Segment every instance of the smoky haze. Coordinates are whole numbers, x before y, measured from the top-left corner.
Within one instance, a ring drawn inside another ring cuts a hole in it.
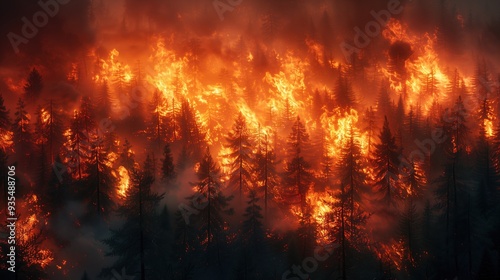
[[[107,59],[112,49],[120,49],[119,61],[145,64],[143,76],[151,74],[155,65],[148,65],[151,55],[151,48],[159,38],[164,38],[167,45],[181,57],[187,54],[197,54],[201,81],[223,80],[218,68],[231,69],[233,61],[244,60],[251,52],[253,77],[263,78],[266,72],[277,73],[281,70],[276,54],[283,56],[291,50],[299,57],[308,57],[313,45],[319,47],[324,60],[310,66],[312,74],[305,78],[310,85],[322,84],[319,90],[329,91],[334,87],[334,71],[324,71],[324,62],[333,61],[341,65],[347,62],[340,47],[342,42],[352,43],[356,27],[363,29],[367,23],[374,20],[371,11],[386,10],[389,0],[244,0],[227,11],[223,11],[223,21],[213,3],[227,1],[197,0],[71,0],[66,4],[59,4],[59,11],[45,25],[38,28],[37,34],[18,46],[19,52],[15,51],[8,34],[23,36],[23,17],[33,23],[33,15],[43,10],[37,1],[3,0],[0,5],[0,91],[12,116],[18,98],[23,96],[23,86],[30,71],[35,68],[42,74],[44,87],[40,101],[56,97],[63,106],[65,121],[71,118],[74,110],[80,107],[82,96],[97,96],[98,89],[89,86],[97,59]],[[469,1],[401,0],[403,11],[393,17],[405,22],[410,30],[419,33],[438,33],[436,50],[450,68],[458,68],[466,77],[474,74],[473,64],[479,59],[487,59],[492,73],[496,73],[500,67],[498,48],[500,44],[500,2],[496,0]],[[79,236],[59,253],[69,259],[73,251],[84,252],[86,259],[78,259],[92,276],[97,275],[106,259],[99,241],[108,236],[107,227],[102,225],[87,225],[76,230],[71,225],[82,216],[80,203],[71,201],[63,203],[63,208],[77,216],[57,215],[54,233],[57,237],[72,235]],[[386,64],[389,43],[379,34],[361,51],[367,63],[373,65]],[[171,212],[175,211],[179,203],[192,193],[192,189],[185,187],[197,179],[193,170],[179,174],[179,180],[185,185],[166,196],[162,202],[168,205]],[[128,138],[138,155],[136,161],[142,164],[145,158],[143,151],[148,142],[138,134],[129,135],[129,124],[114,118],[115,131],[120,138]],[[353,84],[361,104],[375,104],[380,84],[378,80]],[[81,84],[77,87],[67,82],[67,76],[75,63],[79,65]],[[294,229],[298,226],[286,219],[277,218],[273,228],[282,231]],[[373,233],[383,240],[392,234],[388,224]],[[227,219],[236,224],[243,211],[242,203],[236,207],[237,216]],[[213,144],[212,154],[216,154],[223,147],[221,138]],[[72,280],[80,278],[84,270],[76,269],[68,275]],[[387,217],[383,216],[372,219],[375,228]],[[175,161],[180,155],[180,145],[172,148]],[[226,123],[232,123],[234,115],[221,117]],[[163,189],[159,181],[152,188],[161,193]],[[33,113],[37,104],[27,103],[27,108]],[[261,115],[267,114],[266,108],[254,108]],[[113,217],[110,225],[115,226],[121,222]],[[148,88],[148,95],[155,89]],[[50,0],[41,0],[44,4]]]

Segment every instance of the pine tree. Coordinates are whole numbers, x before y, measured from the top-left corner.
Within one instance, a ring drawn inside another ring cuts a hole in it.
[[[33,139],[32,133],[30,127],[30,120],[29,115],[25,108],[25,102],[20,98],[17,104],[14,121],[12,125],[14,148],[18,157],[24,162],[27,158],[29,159],[33,150],[32,143]]]
[[[34,67],[31,72],[30,72],[25,85],[24,84],[24,89],[25,95],[27,100],[33,101],[38,99],[43,89],[43,86],[42,77],[38,71]]]
[[[354,218],[355,212],[362,204],[362,195],[367,192],[365,183],[366,177],[364,170],[364,163],[359,142],[357,138],[358,133],[352,125],[349,127],[349,133],[344,142],[340,157],[336,167],[338,176],[346,195],[345,200],[347,208],[345,209],[349,214],[350,233],[352,236],[354,229]]]
[[[281,119],[281,128],[287,130],[293,122],[294,117],[295,113],[292,107],[289,97],[286,97],[284,101],[282,102],[284,102],[283,106],[284,108],[282,112]]]
[[[447,110],[446,118],[443,118],[442,124],[445,135],[450,135],[441,146],[445,156],[445,170],[437,180],[438,184],[435,190],[438,201],[438,208],[443,211],[441,218],[445,227],[443,235],[444,241],[442,245],[444,252],[444,261],[449,274],[456,274],[461,269],[459,263],[459,255],[464,252],[466,244],[470,245],[469,239],[471,231],[470,217],[472,213],[467,205],[470,205],[470,190],[468,186],[473,183],[470,181],[472,168],[466,159],[467,153],[466,149],[469,131],[466,125],[466,120],[467,112],[460,96],[451,110]],[[460,206],[465,204],[467,207]]]
[[[432,98],[432,100],[437,101],[438,101],[438,82],[436,78],[435,70],[431,68],[431,72],[426,76],[426,80],[424,92],[426,98]]]
[[[62,164],[63,161],[58,154],[51,166],[51,171],[48,182],[47,187],[40,195],[39,200],[45,202],[41,205],[44,213],[55,213],[64,206],[59,202],[66,201],[70,195],[70,185],[72,182],[71,178],[71,174],[67,172],[66,166]]]
[[[485,98],[479,112],[479,135],[476,146],[475,153],[475,177],[478,181],[479,185],[477,189],[478,202],[478,206],[481,210],[482,214],[488,216],[496,202],[499,191],[497,186],[500,185],[500,168],[498,165],[498,158],[495,157],[495,144],[492,133],[494,132],[491,124],[493,118],[489,101]],[[488,124],[491,125],[489,128]]]
[[[94,119],[95,115],[95,111],[94,106],[92,102],[88,96],[84,96],[83,98],[82,96],[82,101],[80,106],[79,115],[80,121],[86,135],[89,137],[91,133],[96,130],[95,129],[96,123]]]
[[[164,180],[168,187],[176,180],[177,174],[176,172],[172,154],[170,148],[170,144],[167,143],[164,148],[164,158],[162,164],[162,179]]]
[[[95,207],[97,215],[100,216],[104,213],[104,215],[109,215],[114,205],[113,201],[114,193],[116,186],[116,179],[113,175],[110,166],[109,151],[103,145],[103,140],[97,133],[92,140],[92,143],[89,152],[90,157],[85,167],[86,169],[85,173],[89,175],[85,178],[85,186],[83,191],[84,195],[90,202]]]
[[[413,106],[412,107],[411,105],[410,110],[404,119],[403,130],[405,138],[405,144],[407,143],[411,146],[413,145],[412,140],[417,139],[420,134],[420,129],[421,131],[419,120],[417,120],[417,117],[416,112]]]
[[[490,73],[487,66],[486,62],[483,58],[482,60],[480,60],[476,63],[475,72],[473,80],[475,91],[477,94],[476,98],[479,100],[484,100],[485,98],[489,98],[491,93],[491,80]]]
[[[149,108],[152,113],[149,120],[149,124],[147,130],[148,139],[154,146],[154,148],[159,150],[163,145],[164,147],[167,137],[167,126],[168,120],[165,114],[166,114],[167,103],[165,99],[160,91],[156,90],[153,95],[153,98],[150,104]]]
[[[391,133],[387,117],[385,117],[383,127],[379,135],[379,144],[376,144],[373,156],[374,158],[373,162],[375,173],[375,191],[378,195],[381,202],[385,203],[388,206],[393,206],[396,202],[396,198],[400,197],[401,195],[400,191],[397,186],[399,159],[399,153],[395,138]]]
[[[263,191],[264,205],[264,214],[267,219],[269,199],[270,201],[273,197],[273,193],[275,186],[277,186],[279,182],[279,178],[276,167],[277,163],[276,155],[269,145],[268,137],[266,133],[262,142],[261,140],[258,149],[253,159],[254,161],[254,165],[253,169],[256,175],[256,178],[258,182],[258,190]]]
[[[88,158],[90,157],[89,152],[90,147],[89,136],[86,132],[79,112],[76,110],[70,124],[69,134],[68,132],[66,143],[65,141],[64,145],[66,149],[65,155],[65,162],[67,163],[71,173],[75,178],[82,179],[83,177],[83,165]]]
[[[180,153],[177,160],[177,164],[176,167],[179,172],[182,172],[186,170],[186,169],[190,167],[194,164],[193,159],[191,159],[187,146],[183,145]]]
[[[421,225],[420,215],[417,211],[417,202],[423,197],[423,189],[426,184],[425,172],[413,161],[409,163],[410,167],[409,170],[402,170],[402,174],[404,172],[408,175],[403,179],[406,190],[406,204],[404,209],[400,216],[400,231],[402,238],[406,245],[408,253],[405,259],[407,270],[411,273],[413,273],[414,268],[417,255],[417,249],[420,245],[422,233],[420,229]]]
[[[98,92],[99,96],[98,94],[97,102],[98,100],[97,112],[100,117],[108,117],[111,112],[112,105],[110,89],[108,83],[105,79],[102,84],[100,89]]]
[[[240,271],[238,271],[238,278],[243,279],[266,279],[264,275],[269,267],[269,264],[266,239],[262,221],[263,220],[262,209],[259,203],[258,193],[255,189],[249,191],[247,206],[243,215],[245,219],[242,224],[240,241],[241,245],[239,261]]]
[[[250,190],[248,198],[247,207],[245,210],[244,217],[247,219],[243,221],[242,227],[243,239],[248,245],[253,246],[256,244],[261,244],[264,238],[264,233],[262,221],[263,217],[261,213],[262,209],[259,205],[259,199],[255,190]]]
[[[240,112],[233,125],[232,131],[226,136],[227,145],[226,147],[231,150],[227,156],[230,160],[229,188],[236,189],[239,191],[240,199],[243,194],[247,192],[250,187],[251,181],[251,173],[252,153],[250,139],[250,133],[247,127],[246,121],[241,112]]]
[[[174,279],[192,279],[192,275],[194,271],[199,265],[199,261],[204,261],[199,259],[202,254],[196,254],[200,247],[197,241],[198,230],[190,223],[186,223],[185,213],[181,212],[185,210],[177,210],[174,215],[175,222],[174,239],[172,251],[173,251],[173,262],[176,263],[173,268]]]
[[[228,207],[233,196],[227,197],[222,193],[222,184],[220,180],[220,169],[217,164],[213,159],[208,148],[199,166],[197,173],[197,182],[191,184],[197,188],[197,194],[189,198],[191,201],[191,207],[194,209],[198,208],[200,210],[195,222],[199,229],[199,240],[203,241],[203,247],[208,250],[207,255],[207,263],[210,263],[210,259],[214,257],[212,253],[219,250],[220,244],[223,240],[224,228],[227,224],[222,215],[233,215],[233,209]],[[217,262],[220,266],[221,260],[217,256]],[[197,201],[199,205],[194,205],[193,201]]]
[[[285,167],[284,182],[287,188],[286,192],[292,197],[290,198],[298,197],[302,210],[305,211],[306,203],[306,196],[312,182],[312,175],[310,169],[310,164],[304,159],[304,151],[308,144],[309,136],[302,122],[298,116],[292,128],[292,131],[289,136],[288,142],[289,150],[288,148],[289,159]]]
[[[368,134],[368,141],[367,146],[368,154],[371,154],[372,149],[375,136],[376,124],[376,113],[372,106],[370,106],[370,107],[366,109],[363,119],[364,125],[365,123],[364,129]]]
[[[188,100],[184,99],[181,103],[181,109],[179,115],[179,127],[181,139],[183,146],[188,147],[187,154],[190,161],[195,162],[199,160],[202,156],[202,148],[205,141],[205,136],[198,121],[197,117],[195,113]]]
[[[460,76],[457,69],[455,69],[448,85],[447,84],[447,88],[448,96],[449,96],[455,100],[458,96],[460,93]]]
[[[347,76],[344,70],[343,72],[342,66],[339,66],[339,75],[337,79],[334,92],[335,92],[335,100],[337,105],[341,108],[353,108],[356,104],[356,99],[352,87],[351,82]]]
[[[64,141],[63,132],[63,124],[61,111],[58,105],[51,98],[49,102],[45,107],[44,105],[45,114],[49,115],[43,118],[47,118],[45,127],[47,140],[48,158],[50,162],[54,162],[54,158],[57,153],[62,145]]]
[[[157,209],[163,196],[153,192],[150,188],[154,182],[154,175],[152,172],[153,161],[148,156],[141,171],[135,169],[132,178],[132,186],[128,188],[126,198],[122,205],[118,206],[117,213],[126,220],[123,225],[117,229],[112,229],[110,237],[103,240],[103,243],[109,247],[109,251],[105,255],[118,257],[113,266],[102,269],[100,277],[110,277],[112,269],[119,271],[124,267],[129,271],[134,271],[134,275],[144,280],[150,274],[153,266],[156,262],[158,257],[155,253],[162,237],[158,233],[161,222]]]

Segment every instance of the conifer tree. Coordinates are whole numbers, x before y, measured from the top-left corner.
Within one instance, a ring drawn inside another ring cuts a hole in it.
[[[413,273],[415,262],[417,259],[417,253],[422,241],[421,218],[417,210],[417,204],[423,196],[423,189],[426,184],[425,174],[419,165],[413,161],[409,163],[409,169],[401,172],[405,172],[407,176],[403,178],[402,184],[404,184],[406,191],[405,197],[406,203],[400,217],[400,232],[403,240],[407,247],[407,254],[405,260],[408,272]]]
[[[164,156],[162,164],[162,179],[166,182],[167,186],[168,186],[176,180],[177,174],[176,172],[172,154],[170,148],[170,144],[167,143],[164,148],[164,152],[163,154]]]
[[[98,93],[99,94],[97,100],[98,101],[97,112],[100,117],[108,117],[111,112],[112,105],[110,89],[107,81],[103,81],[102,85],[101,85],[99,90]]]
[[[79,111],[79,115],[80,121],[85,133],[87,136],[87,138],[91,136],[89,135],[95,131],[95,129],[96,123],[94,117],[95,119],[95,107],[92,103],[92,102],[88,96],[83,96]]]
[[[264,206],[264,214],[267,218],[268,207],[269,201],[273,198],[274,188],[278,185],[279,179],[276,166],[277,164],[276,154],[274,152],[271,148],[269,143],[267,134],[266,134],[263,141],[261,141],[254,157],[254,167],[253,167],[258,183],[258,189],[263,192]]]
[[[148,139],[154,146],[154,148],[159,150],[164,145],[167,138],[167,127],[168,119],[164,114],[166,110],[167,103],[161,92],[157,90],[153,93],[153,98],[150,104],[149,108],[152,113],[149,120],[149,124],[147,130]]]
[[[84,174],[83,171],[83,165],[89,157],[90,141],[89,136],[86,132],[79,112],[76,110],[70,124],[69,134],[67,135],[67,139],[64,145],[66,149],[65,155],[65,162],[67,163],[71,173],[73,176],[79,179],[82,179]]]
[[[380,201],[389,206],[396,204],[396,199],[401,196],[398,186],[397,187],[399,160],[398,161],[399,153],[395,138],[390,131],[389,124],[386,116],[385,118],[383,127],[379,135],[379,144],[376,144],[373,156],[373,162],[375,173],[375,191],[379,197]]]
[[[85,173],[89,175],[85,178],[85,186],[83,192],[85,196],[95,208],[98,216],[105,215],[109,215],[114,205],[113,201],[115,186],[116,188],[116,179],[113,175],[110,167],[109,150],[104,147],[102,138],[97,133],[93,138],[89,153],[89,159],[85,167],[86,169]]]
[[[198,161],[202,157],[203,153],[202,151],[205,140],[205,136],[199,123],[196,115],[188,100],[184,99],[181,103],[181,107],[178,120],[181,139],[182,143],[185,147],[190,147],[186,150],[189,160],[193,162]]]
[[[478,206],[483,214],[487,216],[497,201],[499,193],[498,187],[500,184],[500,169],[498,157],[495,157],[498,147],[495,142],[493,136],[492,120],[493,116],[490,104],[488,100],[484,99],[483,103],[479,111],[479,136],[476,142],[476,149],[474,169],[475,177],[478,182],[477,194],[478,202]]]
[[[197,174],[197,181],[193,185],[197,190],[197,194],[189,198],[193,209],[199,209],[199,213],[195,217],[195,223],[199,230],[199,240],[203,240],[203,248],[209,250],[207,253],[207,263],[211,263],[210,259],[214,257],[213,253],[219,250],[223,239],[224,229],[227,223],[224,219],[224,215],[233,215],[233,209],[229,207],[229,203],[232,199],[232,196],[228,197],[222,193],[222,184],[220,180],[220,168],[213,159],[208,148],[200,164]],[[217,256],[217,264],[221,264],[221,259]],[[194,200],[199,205],[194,205]]]
[[[242,230],[244,242],[247,242],[247,245],[252,246],[255,244],[259,244],[263,241],[264,237],[264,233],[262,221],[263,217],[261,211],[262,213],[262,209],[259,203],[259,199],[255,190],[250,190],[247,203],[248,206],[245,210],[244,217],[247,218],[243,221]]]
[[[368,191],[365,182],[366,176],[363,170],[364,168],[364,163],[359,142],[357,138],[358,131],[351,124],[347,138],[344,142],[340,157],[336,167],[341,184],[345,191],[346,213],[349,213],[350,234],[352,235],[354,230],[354,219],[355,211],[358,210],[362,202],[362,195]]]
[[[351,82],[349,78],[341,66],[339,66],[339,70],[338,77],[336,83],[334,93],[335,91],[335,100],[338,107],[345,108],[350,108],[354,107],[356,103],[356,99],[352,87]]]
[[[30,157],[33,150],[33,137],[30,126],[31,121],[28,114],[26,110],[24,101],[20,98],[17,104],[14,121],[12,125],[14,148],[17,156],[23,161]]]
[[[442,238],[443,238],[442,247],[444,256],[443,259],[449,274],[454,274],[458,273],[460,269],[459,260],[459,255],[467,250],[464,246],[471,243],[467,241],[471,226],[470,221],[471,211],[470,207],[464,207],[460,205],[470,205],[471,189],[469,188],[472,168],[466,160],[469,130],[466,124],[466,119],[467,113],[460,95],[452,109],[446,109],[442,126],[444,131],[449,137],[441,144],[441,148],[445,157],[444,170],[437,181],[438,183],[435,191],[438,201],[438,209],[442,210],[442,214],[440,218],[444,227]]]
[[[302,122],[298,116],[292,128],[292,131],[289,136],[288,143],[288,149],[289,159],[285,167],[284,182],[287,188],[286,191],[291,199],[298,199],[303,211],[305,211],[306,203],[306,195],[312,182],[312,175],[310,169],[310,164],[304,159],[304,151],[308,144],[309,136]]]
[[[371,154],[375,136],[376,124],[376,113],[372,106],[370,106],[370,107],[366,109],[363,119],[364,125],[365,123],[364,129],[368,134],[368,138],[367,149],[369,154]]]
[[[25,95],[27,100],[33,101],[38,99],[43,89],[43,86],[42,77],[36,68],[33,68],[31,72],[30,72],[25,85],[24,84],[24,89]]]
[[[159,218],[158,207],[163,196],[153,192],[150,188],[154,182],[154,175],[152,172],[153,161],[148,156],[141,170],[134,170],[132,178],[132,185],[127,190],[126,200],[118,207],[117,212],[120,216],[124,218],[124,222],[122,226],[116,229],[112,229],[110,237],[103,240],[103,243],[108,246],[109,250],[105,255],[118,257],[113,266],[102,269],[100,277],[110,277],[113,269],[120,271],[124,266],[130,271],[129,275],[133,275],[141,279],[148,279],[151,273],[152,267],[157,261],[158,256],[155,252],[162,239],[158,231],[161,224],[161,219]]]
[[[63,123],[61,111],[60,107],[54,100],[50,99],[48,104],[44,108],[49,117],[46,121],[45,130],[46,128],[47,142],[48,158],[50,162],[54,162],[54,157],[58,152],[64,141],[63,132]]]
[[[250,133],[247,127],[246,121],[241,112],[240,112],[233,125],[233,127],[226,138],[227,143],[227,147],[230,151],[228,155],[227,155],[231,162],[230,161],[229,187],[233,189],[237,189],[241,198],[242,194],[247,192],[250,187],[251,181],[252,153],[250,139]]]

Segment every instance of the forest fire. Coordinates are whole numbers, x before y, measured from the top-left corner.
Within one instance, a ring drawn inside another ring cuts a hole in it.
[[[487,0],[476,3],[422,0],[418,1],[379,0],[373,1],[251,1],[235,4],[145,0],[73,1],[60,5],[54,0],[33,3],[7,3],[0,28],[7,35],[7,48],[0,44],[0,184],[2,188],[0,216],[10,226],[0,228],[0,279],[113,279],[129,277],[139,279],[493,279],[500,277],[500,223],[500,100],[498,47],[500,43],[500,24],[494,12],[499,3]],[[13,274],[4,261],[14,258],[16,270]],[[316,248],[336,247],[325,255]],[[40,7],[51,21],[42,22]],[[344,46],[358,46],[347,54]]]

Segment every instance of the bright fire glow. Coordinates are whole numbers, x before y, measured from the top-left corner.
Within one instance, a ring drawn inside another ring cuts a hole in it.
[[[118,169],[118,179],[119,179],[117,192],[121,198],[125,198],[126,196],[126,194],[130,184],[130,179],[128,170],[123,166],[119,166]]]

